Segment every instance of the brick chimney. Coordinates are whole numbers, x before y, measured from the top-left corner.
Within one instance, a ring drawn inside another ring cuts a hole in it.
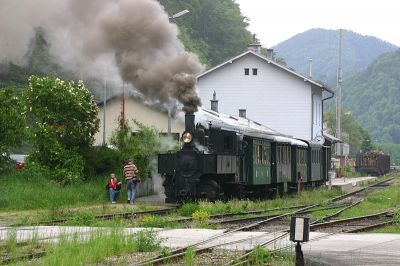
[[[211,110],[217,112],[218,112],[218,100],[216,98],[216,92],[214,91],[213,95],[213,99],[211,101]]]
[[[248,46],[248,50],[251,51],[255,52],[256,53],[261,54],[261,44],[249,44]]]
[[[267,50],[267,56],[266,54],[267,59],[274,60],[273,51],[273,50],[274,49],[270,48],[268,49]]]
[[[246,109],[239,109],[239,117],[244,118],[246,118]]]

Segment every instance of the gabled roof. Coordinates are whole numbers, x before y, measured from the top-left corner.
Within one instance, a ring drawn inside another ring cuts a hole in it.
[[[266,63],[271,64],[297,77],[302,79],[305,82],[309,82],[309,83],[321,88],[323,90],[325,90],[331,93],[333,93],[333,92],[328,86],[321,82],[318,82],[312,79],[297,72],[293,69],[289,67],[284,66],[255,52],[249,50],[227,61],[208,70],[202,73],[197,76],[198,79],[208,74],[213,71],[233,62],[249,54],[251,54],[265,61]]]
[[[158,101],[154,101],[146,100],[145,96],[139,92],[132,90],[130,90],[125,92],[125,98],[131,98],[149,107],[162,112],[167,113],[168,111],[165,105],[164,105]],[[105,99],[106,104],[116,99],[121,98],[122,98],[123,93],[119,92]],[[94,101],[98,107],[102,107],[104,104],[104,100],[98,100]]]

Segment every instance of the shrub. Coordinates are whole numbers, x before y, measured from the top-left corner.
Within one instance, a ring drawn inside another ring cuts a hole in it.
[[[31,122],[31,126],[29,130],[31,140],[33,141],[34,153],[30,155],[30,159],[54,172],[53,178],[64,184],[72,183],[83,178],[83,173],[84,163],[82,155],[82,151],[92,145],[94,139],[94,135],[97,131],[99,126],[99,121],[97,117],[98,108],[93,102],[93,96],[81,81],[77,83],[63,81],[57,78],[31,76],[29,79],[29,86],[24,92],[25,110]]]
[[[149,252],[154,251],[160,249],[162,240],[158,238],[157,234],[154,231],[150,230],[145,230],[137,232],[133,236],[133,240],[134,246],[136,251],[141,252]]]
[[[142,227],[157,227],[161,228],[166,227],[170,227],[174,225],[174,222],[169,221],[167,220],[163,217],[151,215],[145,215],[140,219],[139,224],[139,226]]]
[[[257,246],[253,251],[250,256],[250,265],[265,265],[265,264],[270,257],[270,252],[261,246]]]
[[[195,265],[195,261],[196,253],[193,249],[194,248],[188,248],[185,253],[184,258],[184,265],[189,266],[191,266]]]
[[[20,146],[25,138],[25,116],[21,113],[22,105],[21,101],[16,93],[16,90],[12,88],[6,88],[4,89],[0,88],[0,167],[7,161],[5,156],[2,154],[8,152],[10,147]]]
[[[200,208],[198,204],[196,203],[185,203],[177,210],[178,214],[184,216],[192,216],[192,214]]]
[[[195,210],[197,211],[193,212],[192,216],[193,220],[199,222],[203,223],[208,222],[209,218],[210,220],[210,215],[207,211],[201,210]]]
[[[128,122],[125,121],[125,124],[123,130],[121,126],[115,131],[114,131],[111,139],[111,143],[116,146],[125,160],[129,158],[133,158],[136,165],[141,173],[140,176],[143,180],[151,175],[152,169],[151,161],[155,155],[159,152],[160,148],[160,142],[157,131],[153,128],[147,127],[143,124],[136,120],[134,120],[134,124],[138,127],[138,131],[132,134],[133,131]],[[122,125],[122,122],[118,124]],[[121,117],[119,120],[121,121]]]
[[[107,176],[111,173],[119,173],[122,171],[122,167],[124,163],[124,159],[120,151],[101,145],[103,146],[95,146],[90,148],[86,150],[84,154],[85,160],[85,168],[84,172],[86,177],[95,177],[103,175],[107,175]]]

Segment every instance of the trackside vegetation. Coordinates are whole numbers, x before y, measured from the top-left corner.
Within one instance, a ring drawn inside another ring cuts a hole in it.
[[[112,257],[119,256],[136,252],[150,252],[161,251],[161,247],[162,239],[158,238],[155,232],[149,230],[145,230],[129,234],[122,228],[113,228],[110,232],[103,230],[99,230],[93,233],[87,234],[77,234],[70,235],[66,234],[61,237],[56,245],[49,246],[45,245],[46,255],[42,258],[31,261],[29,265],[85,265],[95,263],[113,264],[112,260],[107,262],[107,258]],[[21,263],[25,264],[26,262]]]

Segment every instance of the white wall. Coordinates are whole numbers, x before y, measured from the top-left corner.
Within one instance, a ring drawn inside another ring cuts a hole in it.
[[[238,109],[247,109],[247,117],[285,134],[291,135],[297,138],[311,140],[312,98],[311,85],[308,83],[284,70],[272,65],[252,54],[248,54],[243,57],[203,76],[198,79],[198,86],[201,99],[204,107],[210,108],[210,102],[214,90],[215,90],[219,101],[219,111],[228,114],[238,115]],[[244,76],[244,68],[250,68],[250,76]],[[258,76],[252,76],[252,68],[258,68]]]
[[[133,119],[135,119],[147,126],[155,128],[159,133],[166,133],[168,130],[168,120],[167,113],[162,112],[154,108],[152,108],[133,98],[127,97],[125,101],[125,118],[134,131],[138,129],[136,125],[133,123]],[[118,128],[118,118],[121,113],[122,102],[120,97],[111,100],[107,102],[106,111],[106,142],[109,143],[113,131]],[[100,106],[98,117],[100,120],[100,125],[99,130],[95,135],[95,145],[99,145],[103,143],[103,106]],[[184,130],[184,120],[172,119],[171,128],[171,133],[179,133],[179,136]]]

